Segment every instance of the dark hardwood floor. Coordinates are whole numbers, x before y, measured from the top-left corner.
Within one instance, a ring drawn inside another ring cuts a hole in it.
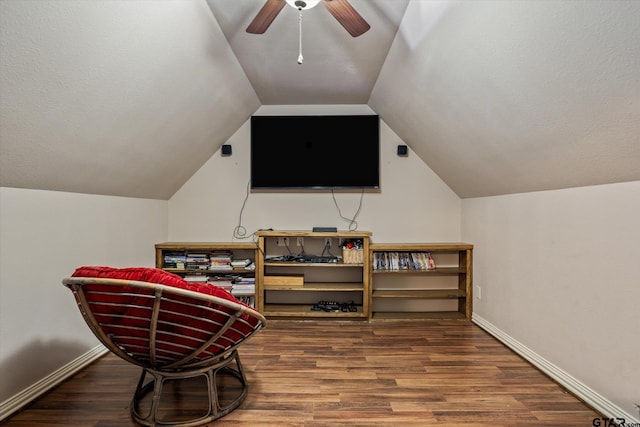
[[[210,425],[221,426],[337,426],[396,426],[592,426],[594,418],[601,416],[475,325],[460,321],[363,322],[270,321],[266,328],[240,348],[240,355],[249,383],[249,395],[238,409]],[[3,427],[24,426],[135,426],[129,415],[129,405],[140,369],[108,354],[3,423]],[[173,411],[191,415],[203,401],[203,396],[194,382],[170,387],[165,404]]]

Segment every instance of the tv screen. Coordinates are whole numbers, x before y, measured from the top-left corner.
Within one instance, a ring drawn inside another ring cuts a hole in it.
[[[379,115],[359,115],[357,116],[251,116],[251,188],[256,189],[309,188],[315,189],[364,188],[380,188],[380,166]]]

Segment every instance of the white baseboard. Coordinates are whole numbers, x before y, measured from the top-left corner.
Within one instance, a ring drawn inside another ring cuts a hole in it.
[[[0,404],[0,422],[43,394],[70,377],[108,352],[108,349],[102,345],[99,345],[55,371],[19,393],[1,403]]]
[[[472,317],[472,321],[539,369],[579,398],[608,418],[624,418],[627,423],[640,423],[640,420],[624,410],[557,366],[547,360],[507,334],[485,319],[473,312]]]

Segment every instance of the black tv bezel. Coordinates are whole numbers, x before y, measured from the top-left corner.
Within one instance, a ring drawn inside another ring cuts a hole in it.
[[[312,115],[257,115],[251,116],[250,145],[250,187],[251,191],[261,192],[286,191],[296,190],[300,191],[305,190],[321,191],[336,190],[379,190],[381,185],[381,154],[380,131],[380,119],[379,115],[373,114],[338,115],[334,114],[329,114],[321,115],[316,114]],[[331,185],[264,185],[256,186],[253,181],[254,175],[254,168],[256,160],[254,156],[254,144],[257,142],[254,140],[253,123],[254,118],[262,119],[265,118],[282,118],[291,119],[302,118],[306,119],[313,118],[355,118],[358,117],[375,117],[376,129],[376,184],[358,185],[353,184]]]

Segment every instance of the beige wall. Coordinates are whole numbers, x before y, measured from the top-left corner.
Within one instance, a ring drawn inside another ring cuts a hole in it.
[[[480,287],[482,299],[474,298],[474,312],[514,339],[628,413],[637,416],[636,402],[640,402],[640,372],[638,368],[640,312],[640,268],[638,244],[640,240],[640,181],[617,184],[463,200],[462,238],[475,244],[474,285]]]
[[[371,231],[375,242],[456,241],[460,240],[461,203],[460,198],[411,151],[408,157],[396,156],[396,146],[404,143],[381,119],[381,192],[365,192],[361,211],[357,219],[359,231]],[[221,157],[219,151],[169,200],[169,239],[177,241],[230,241],[233,236],[233,229],[238,223],[249,180],[250,142],[250,124],[249,119],[228,142],[233,146],[233,156]],[[313,226],[333,226],[345,231],[349,225],[340,218],[330,191],[284,192],[250,193],[241,219],[248,235],[261,228],[289,230],[311,230]],[[264,106],[255,114],[374,114],[367,106],[353,105],[349,106]],[[343,216],[351,217],[356,213],[360,197],[360,192],[336,192],[336,199]],[[351,170],[357,174],[357,165],[346,165],[337,154],[335,164],[329,166],[335,170]],[[274,167],[287,167],[295,175],[297,165],[274,165]]]
[[[0,402],[28,387],[98,344],[82,319],[70,293],[61,284],[61,280],[72,273],[77,266],[90,264],[99,265],[128,266],[133,265],[154,266],[154,243],[166,239],[167,221],[166,201],[19,189],[2,187],[0,193]]]

